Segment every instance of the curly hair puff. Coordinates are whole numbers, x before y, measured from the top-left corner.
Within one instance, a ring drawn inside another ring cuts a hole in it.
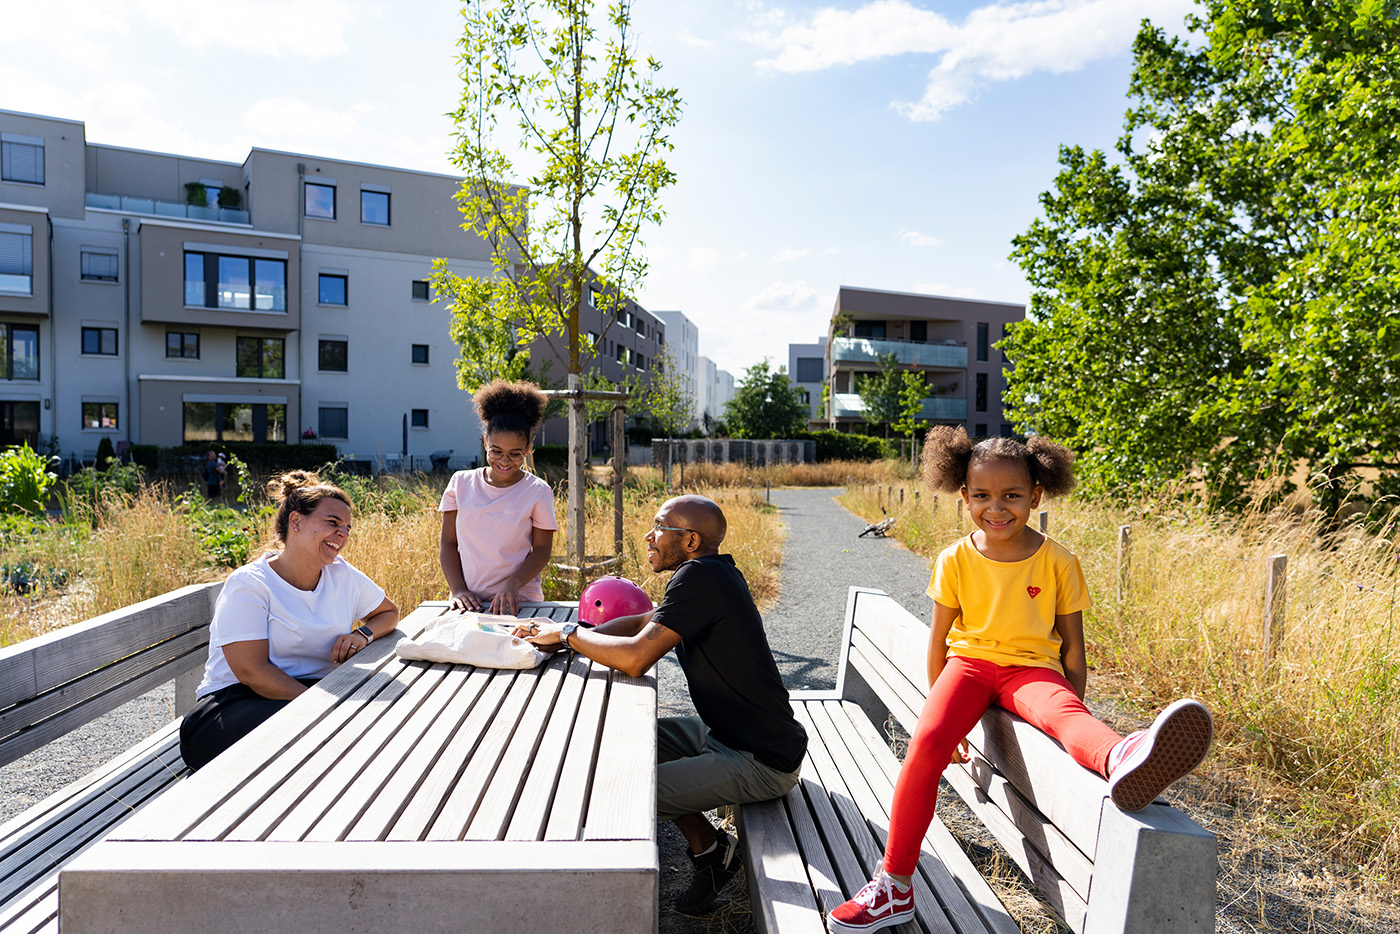
[[[924,482],[933,492],[956,493],[964,487],[971,467],[982,462],[1001,460],[1017,461],[1024,464],[1033,485],[1041,486],[1047,496],[1056,497],[1066,494],[1074,487],[1074,453],[1062,445],[1043,437],[1034,436],[1023,443],[1012,438],[1000,437],[988,438],[973,444],[962,427],[936,426],[928,431],[921,460]]]
[[[274,520],[274,540],[280,544],[285,544],[289,527],[290,517],[293,512],[308,515],[315,511],[324,499],[336,499],[353,509],[353,504],[348,495],[338,487],[324,482],[315,472],[303,470],[291,470],[267,482],[268,496],[278,505]]]
[[[513,382],[494,380],[481,388],[474,394],[474,404],[477,415],[483,426],[483,435],[488,436],[499,432],[514,433],[524,436],[527,442],[533,437],[544,417],[548,399],[535,383],[527,381]]]

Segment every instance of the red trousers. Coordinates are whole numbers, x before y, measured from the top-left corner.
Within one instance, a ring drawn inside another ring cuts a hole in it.
[[[985,660],[951,656],[931,689],[912,737],[895,788],[890,829],[883,863],[888,874],[910,876],[915,870],[922,840],[935,813],[939,780],[955,748],[993,703],[1013,712],[1060,742],[1078,763],[1105,776],[1108,752],[1122,738],[1090,713],[1063,675],[1051,669],[1001,665]]]

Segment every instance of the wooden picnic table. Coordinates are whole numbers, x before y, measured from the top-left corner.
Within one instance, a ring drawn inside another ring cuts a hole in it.
[[[60,929],[66,934],[282,931],[306,934],[463,931],[655,932],[658,906],[654,675],[632,678],[563,651],[535,669],[519,671],[401,660],[392,649],[397,638],[416,635],[446,611],[446,602],[429,602],[402,620],[398,633],[376,641],[213,762],[128,821],[63,871],[59,884]],[[524,604],[518,615],[574,619],[578,608],[566,603]]]

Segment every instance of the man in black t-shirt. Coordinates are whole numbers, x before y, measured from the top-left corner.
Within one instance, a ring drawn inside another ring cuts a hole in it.
[[[658,719],[658,816],[675,822],[688,841],[696,871],[689,890],[677,900],[677,909],[689,913],[705,911],[740,866],[737,839],[715,827],[703,812],[716,807],[771,799],[785,795],[796,783],[807,740],[803,726],[796,721],[749,589],[730,556],[718,553],[728,525],[718,505],[703,496],[687,495],[668,500],[659,510],[647,538],[649,562],[654,571],[675,570],[660,605],[650,613],[609,621],[593,629],[545,625],[529,640],[545,648],[560,643],[600,663],[632,675],[642,675],[674,647],[699,716]]]

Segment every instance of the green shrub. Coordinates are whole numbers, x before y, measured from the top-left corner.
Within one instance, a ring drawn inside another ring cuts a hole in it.
[[[295,469],[319,470],[336,461],[338,456],[335,445],[320,443],[281,444],[277,443],[218,442],[162,448],[154,445],[131,445],[131,460],[156,475],[186,479],[202,479],[203,464],[209,449],[221,451],[242,461],[254,477],[264,477]]]
[[[9,513],[41,514],[46,508],[50,491],[58,479],[54,469],[58,459],[39,455],[26,443],[17,448],[10,448],[0,455],[0,512]]]
[[[73,472],[66,480],[60,498],[66,511],[71,514],[82,513],[91,514],[103,496],[115,491],[133,498],[139,491],[145,479],[143,468],[135,463],[123,464],[114,458],[102,469],[89,467]]]
[[[534,463],[538,466],[567,466],[568,460],[568,445],[535,445],[534,450]]]
[[[800,436],[803,440],[813,440],[817,443],[815,455],[817,462],[840,460],[870,461],[892,456],[882,439],[870,436],[845,433],[829,428],[814,432],[804,433]]]

